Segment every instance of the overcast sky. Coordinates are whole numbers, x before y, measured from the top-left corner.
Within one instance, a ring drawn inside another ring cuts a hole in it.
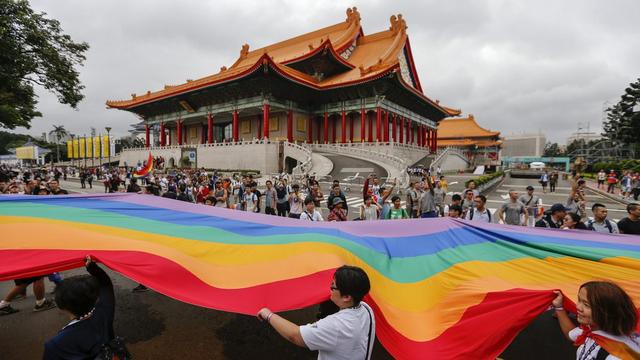
[[[106,99],[129,99],[131,93],[139,94],[160,89],[166,84],[174,84],[216,73],[221,66],[230,66],[238,56],[242,44],[246,42],[253,49],[346,20],[345,9],[355,5],[359,10],[365,35],[389,28],[389,15],[401,13],[406,20],[418,73],[426,95],[446,105],[474,114],[481,126],[507,134],[543,131],[549,140],[562,143],[580,124],[589,122],[592,130],[600,131],[604,102],[616,102],[625,87],[640,76],[640,1],[567,1],[309,1],[303,0],[281,1],[208,1],[184,0],[180,1],[142,0],[131,1],[55,0],[33,0],[32,7],[60,21],[65,32],[77,41],[86,41],[91,45],[85,66],[80,69],[86,97],[77,111],[57,103],[55,96],[39,90],[39,108],[44,117],[33,119],[31,130],[15,129],[36,135],[51,129],[53,124],[62,124],[74,134],[89,133],[92,126],[103,132],[104,126],[111,126],[115,135],[124,135],[137,118],[132,113],[104,108]]]

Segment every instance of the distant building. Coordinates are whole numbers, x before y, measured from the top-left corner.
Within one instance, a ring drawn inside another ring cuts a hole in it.
[[[503,138],[502,157],[515,157],[520,156],[539,157],[543,157],[546,140],[546,136],[541,133],[536,134],[516,134],[508,135]]]
[[[437,144],[438,148],[452,147],[459,148],[469,159],[472,164],[479,165],[499,165],[499,159],[502,142],[499,137],[500,133],[480,127],[471,113],[468,117],[444,119],[438,124],[437,139]]]
[[[566,143],[567,146],[576,141],[577,140],[583,140],[587,143],[591,141],[598,140],[602,139],[602,136],[600,134],[593,132],[574,132],[567,138]]]

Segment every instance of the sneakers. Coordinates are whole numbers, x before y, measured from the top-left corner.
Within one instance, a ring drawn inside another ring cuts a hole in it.
[[[0,316],[9,315],[15,313],[20,311],[16,309],[15,309],[10,305],[8,305],[1,308],[0,309]]]
[[[56,307],[56,304],[52,301],[48,299],[44,299],[46,300],[40,305],[38,305],[36,304],[33,309],[34,312],[38,312],[48,310],[53,308]]]
[[[145,286],[141,284],[138,285],[138,286],[133,289],[132,288],[132,292],[137,293],[146,292],[150,290],[150,289]]]

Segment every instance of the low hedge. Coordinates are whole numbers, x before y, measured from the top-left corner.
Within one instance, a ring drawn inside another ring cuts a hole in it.
[[[468,188],[471,181],[473,181],[476,183],[476,187],[479,187],[484,184],[496,178],[500,177],[504,175],[504,171],[499,171],[497,172],[481,176],[477,178],[468,180],[465,183],[465,187]]]
[[[622,170],[630,170],[636,172],[640,172],[640,159],[626,159],[628,160],[623,160],[615,162],[599,162],[592,165],[588,169],[595,173],[601,170],[608,172],[613,169],[614,171],[618,172]]]

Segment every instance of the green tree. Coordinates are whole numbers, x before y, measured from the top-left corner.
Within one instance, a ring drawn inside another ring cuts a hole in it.
[[[625,145],[634,145],[638,143],[640,138],[640,111],[637,110],[640,105],[640,78],[635,82],[630,84],[626,89],[619,102],[613,106],[607,109],[607,118],[603,125],[603,136],[611,140],[616,144]]]
[[[56,139],[56,143],[55,141],[56,146],[57,162],[60,162],[60,151],[59,147],[61,140],[69,135],[69,134],[64,127],[64,125],[53,125],[53,130],[49,132],[49,135]]]
[[[545,147],[543,155],[545,157],[561,157],[565,155],[565,154],[557,143],[546,142]]]
[[[75,108],[84,97],[80,92],[85,88],[80,84],[79,73],[74,66],[82,66],[85,59],[84,53],[90,48],[86,42],[75,43],[70,36],[63,33],[59,21],[46,18],[44,13],[35,13],[26,0],[0,0],[0,128],[14,129],[19,126],[29,128],[31,119],[43,115],[36,110],[37,99],[32,85],[39,85],[56,95],[59,102]]]

